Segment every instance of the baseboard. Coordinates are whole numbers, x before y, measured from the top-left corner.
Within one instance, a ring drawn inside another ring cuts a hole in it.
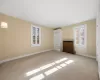
[[[82,54],[76,54],[78,55],[87,57],[95,59],[97,58],[95,56],[91,56]]]
[[[30,56],[41,53],[53,50],[54,49],[49,49],[47,50],[46,50],[38,52],[27,54],[16,57],[11,58],[3,60],[0,61],[0,64],[10,61],[22,58]]]

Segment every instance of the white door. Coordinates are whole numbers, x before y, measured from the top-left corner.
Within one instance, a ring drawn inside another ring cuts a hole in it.
[[[61,29],[57,29],[59,30],[54,30],[54,50],[59,51],[63,50],[62,49],[62,33]]]
[[[96,27],[96,52],[98,64],[99,77],[100,79],[100,0],[99,2],[99,6],[97,18],[96,22],[97,20]]]
[[[98,15],[97,23],[96,30],[96,52],[98,64],[99,74],[99,79],[100,77],[100,15]],[[99,12],[99,14],[100,14],[100,13]]]
[[[97,54],[96,52],[97,58],[97,59],[100,63],[99,58],[100,60],[100,16],[98,16],[96,28],[96,50]]]

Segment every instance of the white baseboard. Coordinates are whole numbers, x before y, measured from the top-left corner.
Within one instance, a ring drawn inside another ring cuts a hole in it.
[[[3,60],[0,61],[0,64],[10,61],[22,58],[30,56],[44,52],[50,51],[54,49],[49,49],[47,50],[46,50],[38,52],[27,54],[22,55],[20,56],[7,59]]]
[[[88,55],[80,54],[76,54],[78,55],[87,57],[97,59],[95,58],[97,57]]]

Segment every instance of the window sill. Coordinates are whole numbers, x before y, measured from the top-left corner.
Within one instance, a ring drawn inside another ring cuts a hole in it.
[[[36,47],[41,45],[39,44],[37,45],[31,45],[31,47]]]

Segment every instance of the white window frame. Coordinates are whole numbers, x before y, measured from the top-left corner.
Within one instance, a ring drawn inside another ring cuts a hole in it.
[[[42,45],[41,44],[41,28],[37,26],[31,25],[31,47],[38,46]],[[33,42],[33,27],[37,28],[35,29],[39,28],[39,44],[37,44],[37,29],[35,32],[36,32],[36,40],[35,38],[36,42],[34,45]]]
[[[87,43],[87,25],[85,24],[83,25],[79,25],[81,26],[74,27],[74,45],[77,46],[82,47],[86,47]],[[79,44],[76,44],[76,28],[80,28],[83,27],[84,25],[85,31],[85,36],[84,41],[84,45],[80,44],[80,36],[79,39]]]

